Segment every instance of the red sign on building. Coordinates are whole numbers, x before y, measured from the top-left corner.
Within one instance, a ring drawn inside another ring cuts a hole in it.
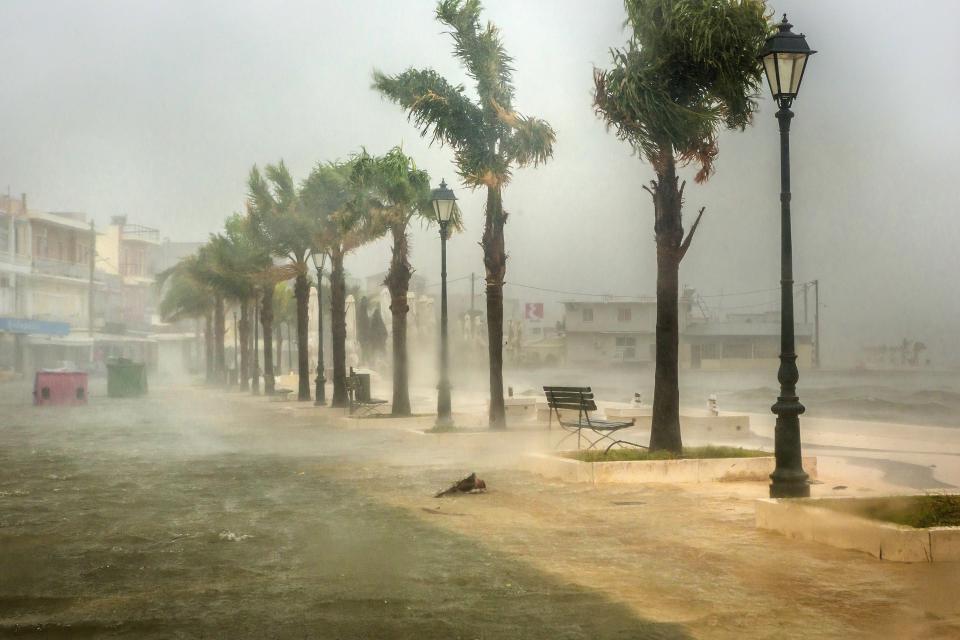
[[[543,320],[544,316],[544,304],[539,302],[537,303],[525,303],[524,319],[530,321],[536,321]]]

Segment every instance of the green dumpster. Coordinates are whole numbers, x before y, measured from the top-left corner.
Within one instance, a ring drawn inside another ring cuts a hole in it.
[[[138,397],[147,394],[147,382],[146,367],[144,363],[135,362],[125,358],[121,358],[107,362],[108,396],[116,398],[131,397]]]

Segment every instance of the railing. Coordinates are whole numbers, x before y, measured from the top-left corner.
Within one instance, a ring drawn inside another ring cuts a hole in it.
[[[0,263],[11,264],[23,266],[30,266],[30,258],[7,251],[0,250]]]
[[[160,240],[160,231],[157,229],[135,224],[125,224],[122,229],[122,236],[124,239],[135,240],[159,244]]]
[[[70,262],[46,258],[37,258],[35,257],[32,262],[33,269],[37,272],[42,274],[81,279],[89,279],[89,265],[84,263],[76,262]]]

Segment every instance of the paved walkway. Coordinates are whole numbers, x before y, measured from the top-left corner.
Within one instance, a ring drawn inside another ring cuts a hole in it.
[[[960,636],[959,572],[953,564],[885,564],[866,555],[788,539],[753,528],[752,498],[766,495],[763,483],[647,487],[570,485],[544,480],[518,469],[522,454],[550,446],[544,431],[423,435],[430,418],[345,420],[342,411],[194,388],[159,388],[146,400],[111,401],[95,396],[87,408],[42,410],[8,397],[0,398],[6,418],[0,431],[0,635],[35,631],[39,637],[605,638],[954,638]],[[832,492],[841,479],[850,491],[878,492],[895,484],[883,469],[858,466],[839,455],[817,492]],[[490,485],[488,494],[435,500],[431,494],[468,471],[477,471]]]

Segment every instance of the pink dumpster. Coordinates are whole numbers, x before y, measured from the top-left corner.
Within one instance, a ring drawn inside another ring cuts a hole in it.
[[[52,371],[47,370],[36,372],[34,390],[34,405],[79,405],[87,403],[87,396],[88,378],[86,372],[76,371]]]

